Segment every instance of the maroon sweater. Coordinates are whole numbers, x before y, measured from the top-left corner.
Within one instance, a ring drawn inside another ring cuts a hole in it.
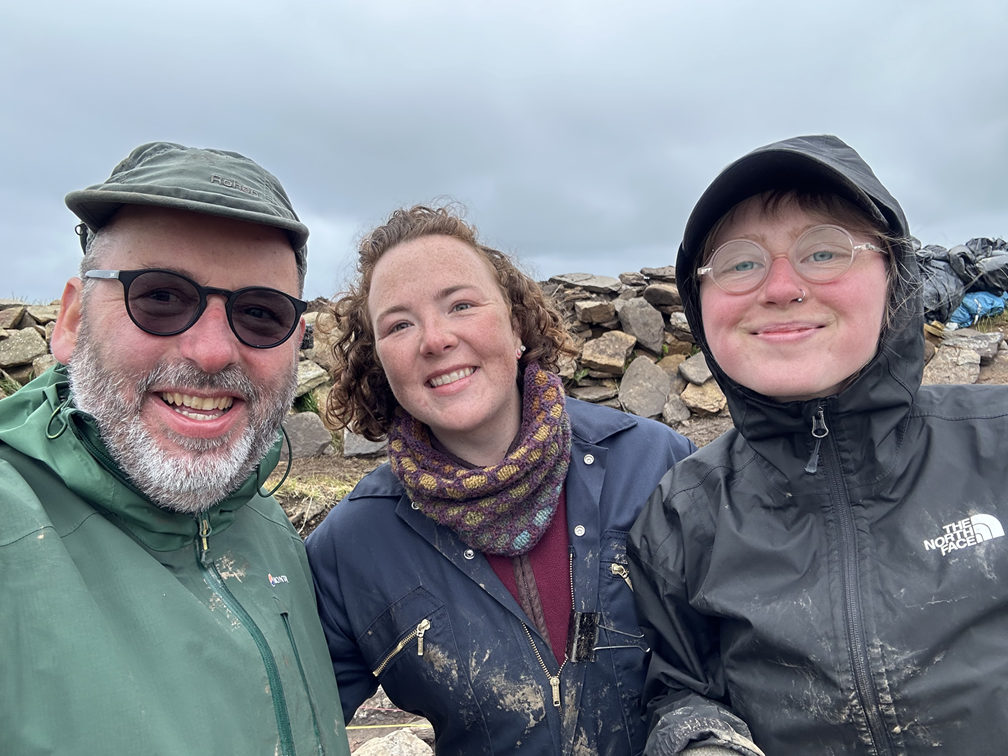
[[[565,486],[561,491],[556,513],[546,532],[527,555],[530,562],[548,634],[548,640],[558,664],[562,664],[566,654],[567,632],[573,606],[565,491]],[[505,556],[486,554],[487,560],[503,584],[521,605],[525,605],[519,592],[514,563],[518,559]]]

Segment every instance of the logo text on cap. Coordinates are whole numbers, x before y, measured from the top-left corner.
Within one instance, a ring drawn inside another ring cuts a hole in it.
[[[229,188],[234,188],[252,196],[259,197],[259,193],[254,189],[235,180],[224,178],[217,174],[212,174],[211,179],[211,183],[216,183]]]

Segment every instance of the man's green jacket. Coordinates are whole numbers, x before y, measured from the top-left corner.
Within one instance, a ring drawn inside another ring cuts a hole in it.
[[[303,544],[274,499],[260,495],[260,486],[279,458],[279,445],[238,492],[197,518],[160,509],[135,490],[109,457],[89,417],[74,410],[64,369],[56,367],[0,403],[0,754],[141,754],[148,756],[175,754],[349,754],[335,681],[318,615]]]

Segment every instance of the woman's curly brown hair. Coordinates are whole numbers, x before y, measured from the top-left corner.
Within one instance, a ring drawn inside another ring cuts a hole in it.
[[[506,254],[481,244],[475,227],[465,222],[453,205],[434,207],[418,205],[395,210],[384,223],[365,236],[359,246],[356,279],[336,301],[331,313],[335,321],[334,331],[338,336],[332,346],[334,386],[327,397],[325,417],[333,427],[344,426],[372,441],[378,440],[387,433],[395,409],[398,405],[376,355],[374,336],[368,311],[368,299],[374,267],[383,254],[397,245],[427,236],[447,236],[468,244],[486,259],[494,271],[500,288],[518,326],[518,332],[526,349],[519,362],[519,367],[536,360],[545,370],[557,371],[561,354],[576,355],[562,316],[553,301],[546,297],[537,283],[518,269]]]

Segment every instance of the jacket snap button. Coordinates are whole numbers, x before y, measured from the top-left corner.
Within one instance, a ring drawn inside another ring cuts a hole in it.
[[[415,502],[411,502],[411,506],[413,510],[419,510],[420,508],[420,506]]]
[[[463,553],[465,559],[470,560],[474,558],[475,554],[475,552],[471,549],[466,549]]]
[[[591,454],[586,454],[584,457],[584,464],[589,465],[593,464],[595,457]]]
[[[574,534],[579,537],[584,536],[586,530],[583,525],[577,525],[574,529]]]

